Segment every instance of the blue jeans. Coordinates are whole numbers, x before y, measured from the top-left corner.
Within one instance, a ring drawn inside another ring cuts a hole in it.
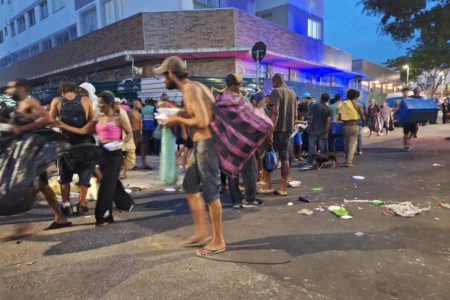
[[[313,135],[309,134],[308,143],[308,163],[311,164],[314,162],[314,156],[316,147],[317,145],[317,150],[321,153],[325,153],[325,136],[324,134],[318,135]]]
[[[239,188],[239,176],[233,177],[234,178],[228,177],[229,183],[229,187],[231,198],[234,205],[238,203],[242,204],[244,199],[251,202],[256,200],[257,185],[256,184],[258,175],[256,158],[257,157],[253,156],[245,163],[240,173],[242,177],[244,186],[245,194],[244,198]]]

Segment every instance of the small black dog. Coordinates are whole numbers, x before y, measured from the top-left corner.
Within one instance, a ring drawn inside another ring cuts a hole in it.
[[[333,153],[329,152],[331,153],[319,154],[315,154],[315,161],[317,170],[319,170],[321,169],[323,164],[328,162],[332,162],[332,166],[334,169],[337,165],[337,162],[335,153]]]

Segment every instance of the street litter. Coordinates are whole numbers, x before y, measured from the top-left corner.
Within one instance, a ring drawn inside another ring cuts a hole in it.
[[[431,166],[436,167],[443,167],[443,165],[442,164],[438,164],[436,163]]]
[[[344,203],[369,203],[373,204],[377,206],[381,206],[385,204],[385,201],[381,200],[348,200],[344,199]]]
[[[174,188],[164,188],[164,191],[169,192],[174,192],[177,190]]]
[[[356,180],[363,180],[366,178],[363,176],[353,176],[352,178]]]
[[[293,206],[293,202],[290,202],[286,204],[289,206]]]
[[[68,196],[72,199],[75,198],[79,198],[80,194],[75,192],[70,192],[70,196]]]
[[[319,212],[323,212],[326,210],[324,208],[320,206],[320,207],[315,208],[315,211]]]
[[[365,234],[362,232],[356,232],[355,235],[359,237],[363,236]]]
[[[294,188],[296,187],[300,187],[301,183],[301,181],[290,181],[289,184],[289,186]]]
[[[26,263],[26,265],[32,265],[36,263],[36,261],[33,261]]]
[[[323,187],[316,187],[311,189],[313,190],[311,191],[317,192],[321,192],[323,189]]]
[[[298,199],[300,201],[305,203],[309,203],[312,202],[308,199],[304,197],[300,196]]]
[[[313,211],[311,210],[305,209],[303,209],[297,212],[298,213],[302,215],[307,215],[309,216],[313,214]]]
[[[450,209],[450,204],[449,203],[441,202],[440,201],[439,206],[445,208]]]
[[[329,205],[328,210],[334,214],[338,217],[342,218],[343,219],[348,219],[353,218],[349,213],[346,208],[339,206],[330,206]]]
[[[401,202],[403,203],[384,205],[386,209],[384,213],[384,214],[389,215],[397,215],[405,217],[413,217],[417,214],[419,214],[423,212],[431,210],[431,207],[425,208],[420,208],[416,206],[415,206],[410,202]]]
[[[152,242],[152,247],[157,249],[161,249],[165,247],[160,243],[156,242],[155,242],[153,244]]]

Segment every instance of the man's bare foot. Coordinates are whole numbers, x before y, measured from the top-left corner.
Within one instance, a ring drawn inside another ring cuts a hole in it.
[[[185,247],[199,247],[203,246],[208,243],[211,239],[211,237],[207,234],[203,234],[199,235],[194,235],[188,238],[181,243],[182,246]]]

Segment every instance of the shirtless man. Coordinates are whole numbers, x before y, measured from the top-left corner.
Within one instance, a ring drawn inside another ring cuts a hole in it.
[[[24,79],[20,79],[9,83],[8,84],[6,93],[11,96],[17,103],[14,117],[12,121],[12,134],[19,135],[26,132],[46,127],[51,124],[47,111],[42,107],[38,101],[30,96],[30,91],[28,81]],[[65,218],[59,205],[55,194],[49,185],[46,172],[39,175],[39,189],[43,194],[54,215],[54,221],[43,229],[46,230],[51,230],[70,226],[73,224]]]
[[[133,110],[129,111],[128,113],[133,133],[133,138],[135,143],[136,149],[140,151],[142,162],[142,168],[144,169],[151,170],[152,168],[146,164],[146,151],[145,146],[143,142],[142,129],[143,131],[143,123],[141,114],[142,104],[140,101],[135,100],[133,103]]]
[[[70,131],[70,128],[81,128],[87,124],[93,122],[96,118],[90,99],[86,96],[78,95],[76,86],[70,83],[62,83],[60,86],[61,97],[54,98],[51,103],[50,118],[53,122],[58,118],[63,124],[68,126],[69,130],[66,129],[62,130],[63,137],[73,146],[90,144],[95,147],[95,141],[92,135],[93,131],[93,126],[90,133],[85,135],[76,134]],[[90,180],[95,167],[95,161],[90,162],[88,161],[81,162],[77,161],[77,166],[71,166],[65,158],[60,158],[58,162],[58,168],[60,179],[61,194],[63,201],[63,211],[66,216],[72,215],[72,208],[70,202],[70,185],[74,173],[78,174],[79,178],[78,184],[80,188],[79,204],[82,212],[89,212],[86,201],[87,193],[90,186]]]
[[[226,250],[222,229],[222,208],[219,196],[220,188],[220,177],[218,157],[214,148],[214,143],[209,128],[213,115],[210,103],[215,101],[213,96],[207,87],[200,83],[189,80],[185,63],[178,57],[169,57],[158,67],[154,69],[154,74],[166,76],[164,82],[168,90],[178,89],[182,92],[185,110],[177,116],[170,117],[163,125],[171,127],[178,125],[183,125],[187,127],[194,144],[188,161],[188,165],[183,184],[183,188],[192,213],[195,230],[194,235],[184,241],[182,245],[190,247],[207,245],[195,253],[199,256],[207,256],[219,253]],[[212,240],[208,243],[209,238],[205,215],[205,202],[207,203],[213,232]],[[200,194],[200,185],[202,190]]]

